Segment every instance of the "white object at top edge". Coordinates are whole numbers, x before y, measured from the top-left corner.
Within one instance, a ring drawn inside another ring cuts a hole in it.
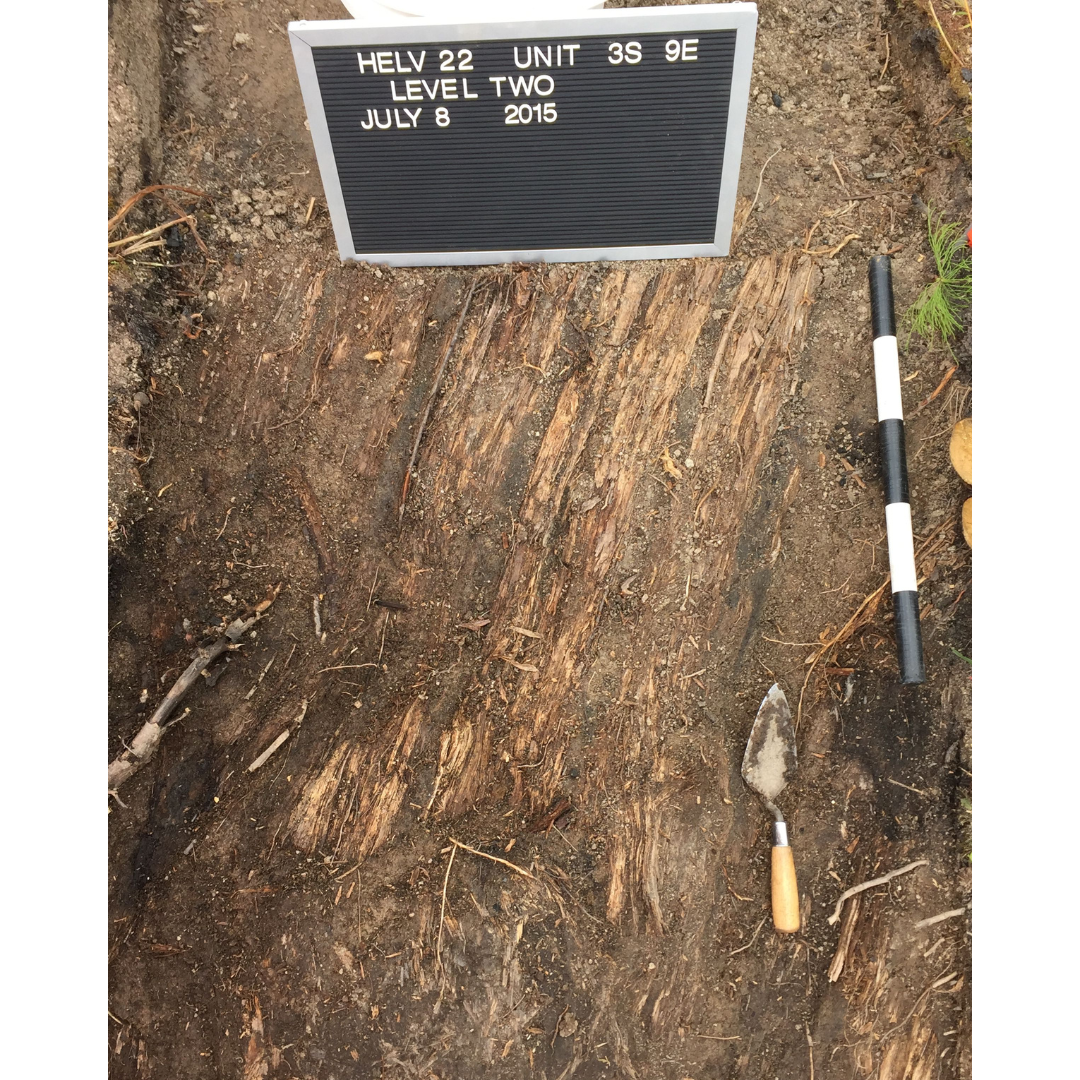
[[[553,18],[564,17],[603,7],[604,0],[545,0],[541,3],[510,3],[505,0],[392,0],[386,3],[375,0],[342,0],[342,4],[354,19],[366,23],[396,23],[413,18],[429,20],[472,21],[501,20],[542,15]]]

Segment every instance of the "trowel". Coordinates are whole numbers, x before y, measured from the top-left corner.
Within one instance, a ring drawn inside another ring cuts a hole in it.
[[[795,933],[800,927],[799,897],[793,857],[783,816],[774,802],[794,774],[797,763],[795,737],[789,705],[782,689],[775,683],[762,701],[747,744],[741,771],[745,782],[761,796],[766,808],[774,817],[771,865],[771,889],[773,924],[778,932]]]

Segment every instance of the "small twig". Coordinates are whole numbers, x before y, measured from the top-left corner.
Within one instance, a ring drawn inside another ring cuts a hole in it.
[[[905,1018],[885,1032],[881,1037],[881,1042],[885,1041],[907,1024],[907,1023],[915,1014],[930,993],[935,989],[956,976],[957,972],[953,971],[937,979],[932,983],[921,993]]]
[[[914,929],[920,929],[963,915],[968,908],[963,907],[945,912],[938,915],[921,920],[915,924]]]
[[[215,537],[215,541],[220,539],[223,535],[226,528],[229,517],[235,508],[234,506],[230,506],[227,511],[223,524],[219,532]]]
[[[945,44],[949,51],[960,65],[964,67],[964,62],[960,57],[952,46],[940,22],[933,4],[933,0],[928,0],[928,4],[933,21]]]
[[[390,611],[387,610],[381,638],[379,654],[377,663],[381,663],[385,644],[386,630],[390,615]]]
[[[762,928],[768,917],[767,915],[759,923],[752,936],[751,940],[744,946],[729,953],[729,957],[733,956],[752,947],[756,940]]]
[[[321,639],[322,633],[322,625],[319,607],[319,598],[316,594],[313,598],[313,615],[315,634],[316,639]]]
[[[275,739],[273,743],[254,760],[251,763],[248,767],[248,772],[254,772],[264,764],[270,757],[287,739],[290,733],[288,727]]]
[[[725,1036],[725,1037],[710,1035],[699,1033],[692,1033],[694,1037],[717,1041],[737,1041],[742,1038],[739,1036]]]
[[[826,645],[822,646],[809,668],[802,687],[797,708],[796,721],[795,726],[797,731],[801,721],[801,709],[806,688],[817,664],[826,653],[843,638],[844,634],[871,605],[876,606],[891,578],[887,577],[880,587],[865,598],[848,621]]]
[[[803,253],[814,256],[824,256],[829,258],[833,258],[849,243],[854,239],[861,238],[861,234],[847,234],[843,240],[833,247],[826,246],[810,250],[804,246]]]
[[[535,876],[521,867],[513,863],[508,861],[481,851],[466,844],[462,843],[451,837],[450,843],[480,857],[484,858],[504,866],[529,879],[536,880]]]
[[[830,158],[830,163],[834,170],[838,178],[840,184],[845,193],[848,193],[848,189],[844,181],[837,163],[834,156]]]
[[[766,159],[759,172],[759,178],[755,194],[751,203],[739,228],[738,232],[741,233],[750,219],[758,199],[762,185],[764,172],[768,164],[784,149],[781,147]]]
[[[911,786],[890,778],[886,778],[887,782],[910,791],[921,796],[927,797],[926,792]]]
[[[260,768],[281,745],[287,740],[293,727],[298,728],[306,715],[308,704],[308,699],[302,699],[300,711],[290,728],[286,728],[269,747],[254,760],[248,767],[248,772],[253,772]]]
[[[261,617],[278,596],[282,587],[280,583],[271,590],[267,598],[255,607],[250,618],[239,617],[229,624],[222,636],[208,648],[199,649],[194,659],[176,681],[153,714],[136,735],[128,748],[108,766],[108,790],[115,791],[152,756],[170,724],[165,722],[188,690],[198,682],[199,678],[212,662],[228,650],[236,647],[240,639]]]
[[[186,213],[178,204],[167,196],[162,193],[161,197],[169,209],[175,213],[182,216],[184,222],[190,229],[200,251],[204,255],[209,255],[208,249],[198,232],[194,215]]]
[[[188,222],[188,216],[183,216],[167,222],[138,234],[134,234],[108,243],[108,250],[118,248],[160,235],[160,234],[173,226]]]
[[[361,891],[362,883],[360,873],[360,863],[355,868],[357,879],[358,930],[358,947],[363,944],[363,939],[362,928],[363,926],[361,900]],[[363,966],[361,962],[361,973],[363,977]]]
[[[934,391],[926,398],[916,406],[912,413],[913,416],[917,414],[931,402],[936,399],[956,372],[957,366],[953,364],[945,374]]]
[[[921,866],[930,864],[924,859],[913,862],[879,877],[850,888],[839,897],[833,914],[827,920],[830,925],[834,925],[839,920],[842,907],[846,900],[864,891],[886,883],[896,877],[911,871]]]
[[[451,869],[458,845],[454,844],[451,849],[450,855],[444,877],[441,902],[439,931],[438,933],[436,955],[436,969],[441,971],[441,944],[445,915],[447,886]]]
[[[931,124],[931,128],[936,128],[955,110],[956,106],[954,103],[944,114]]]
[[[886,58],[881,72],[879,77],[884,78],[888,68],[890,60],[890,49],[889,34],[885,33],[886,53]]]
[[[814,1080],[815,1073],[814,1069],[813,1042],[808,1023],[805,1026],[805,1030],[808,1047],[809,1057],[809,1080]]]
[[[277,657],[273,655],[265,667],[260,673],[256,682],[251,688],[245,697],[245,700],[250,700],[265,677]]]
[[[469,290],[453,334],[442,356],[417,432],[409,462],[405,473],[399,505],[399,521],[403,519],[412,472],[418,457],[420,444],[441,386],[449,358],[457,341],[469,309],[471,301],[480,279],[475,277]]]
[[[573,844],[565,834],[553,823],[552,826],[565,843],[576,853],[578,849]]]
[[[318,670],[315,674],[319,674],[331,671],[366,668],[371,667],[377,667],[377,663],[367,662],[369,663],[337,665]]]
[[[193,189],[166,184],[152,185],[142,189],[125,202],[115,216],[108,221],[108,231],[111,232],[124,218],[134,205],[147,195],[160,190],[171,190],[180,191],[195,196],[212,200],[206,193]]]

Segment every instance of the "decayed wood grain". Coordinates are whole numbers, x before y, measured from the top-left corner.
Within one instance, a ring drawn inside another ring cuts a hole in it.
[[[380,847],[388,838],[408,787],[407,773],[425,715],[422,701],[417,699],[397,721],[391,723],[374,743],[366,743],[361,739],[342,740],[319,773],[306,787],[291,816],[290,829],[293,839],[304,850],[313,851],[335,827],[338,838],[337,854],[346,861],[362,860]]]
[[[505,794],[535,819],[554,803],[563,786],[569,752],[582,738],[582,702],[605,678],[598,645],[613,629],[610,601],[633,522],[643,512],[655,527],[643,541],[640,592],[682,591],[694,599],[707,633],[729,634],[748,617],[747,600],[732,606],[724,600],[743,524],[757,497],[757,477],[775,431],[793,357],[801,350],[817,275],[810,260],[789,254],[755,260],[745,274],[716,350],[699,358],[698,342],[724,273],[721,261],[608,268],[596,293],[580,268],[541,268],[491,275],[460,335],[419,461],[413,506],[402,524],[400,598],[419,610],[437,588],[453,598],[394,630],[398,664],[452,639],[457,623],[486,607],[481,681],[462,690],[432,749],[425,786],[408,797],[428,813],[452,819]],[[644,607],[629,642],[619,699],[591,743],[589,778],[574,806],[609,835],[606,916],[623,927],[663,933],[667,889],[700,885],[716,867],[664,855],[672,798],[677,802],[682,768],[657,738],[665,711],[686,701],[699,660],[676,607]],[[305,850],[334,845],[339,857],[362,859],[387,841],[416,772],[421,708],[414,702],[380,736],[349,736],[303,786],[290,818],[292,836]],[[432,364],[440,333],[419,344],[432,298],[417,296],[412,315],[399,311],[391,357],[380,368],[368,360],[370,412],[386,417],[357,457],[356,473],[375,479],[393,472],[386,444],[405,419],[396,402],[421,354]],[[676,419],[691,420],[689,450],[698,467],[673,483],[659,465]],[[365,612],[356,630],[354,663],[374,661],[380,640]],[[364,612],[372,568],[368,561],[348,586],[347,609]],[[775,559],[782,515],[799,483],[791,473],[768,525]],[[679,418],[676,404],[690,384],[700,388],[696,416]],[[470,540],[476,522],[501,522],[502,547],[492,544],[489,525],[480,542]],[[697,528],[712,541],[687,561],[685,538]],[[677,1007],[684,989],[675,986],[658,1016]],[[375,298],[370,305],[391,326],[391,308]]]

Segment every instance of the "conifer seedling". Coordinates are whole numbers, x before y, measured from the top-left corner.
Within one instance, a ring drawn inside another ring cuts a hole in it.
[[[963,224],[943,222],[943,214],[935,216],[932,207],[927,214],[928,238],[936,269],[935,279],[923,289],[904,317],[908,332],[907,345],[915,333],[931,348],[939,342],[946,347],[963,329],[962,314],[970,306],[972,291],[972,269],[971,252],[965,241]]]

